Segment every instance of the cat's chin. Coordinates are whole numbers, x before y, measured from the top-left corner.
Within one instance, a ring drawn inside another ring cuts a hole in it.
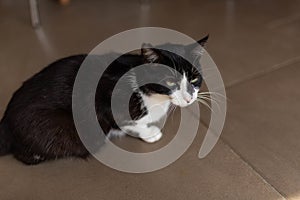
[[[171,101],[172,104],[176,106],[178,106],[182,108],[187,107],[193,103],[194,102],[190,103],[179,103],[175,101],[173,101],[175,102]]]

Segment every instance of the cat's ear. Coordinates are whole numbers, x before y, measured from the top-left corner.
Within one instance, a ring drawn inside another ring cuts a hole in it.
[[[186,47],[187,51],[194,55],[198,56],[197,57],[202,55],[204,52],[204,47],[206,44],[208,40],[209,36],[210,35],[206,35],[206,36],[198,41],[196,42],[198,43],[191,44]]]
[[[141,54],[145,59],[147,61],[151,63],[156,62],[158,60],[159,56],[158,54],[151,44],[149,44],[143,43],[142,46],[141,50]]]
[[[204,47],[208,40],[209,36],[209,34],[207,35],[203,38],[196,42],[199,44],[203,47]]]

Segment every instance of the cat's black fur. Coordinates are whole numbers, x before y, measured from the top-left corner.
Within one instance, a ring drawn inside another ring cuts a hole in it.
[[[14,94],[8,105],[0,124],[0,155],[11,153],[19,160],[26,164],[37,164],[43,161],[64,157],[73,157],[87,158],[89,153],[80,140],[73,121],[72,112],[72,92],[75,79],[78,71],[82,63],[87,55],[76,55],[59,60],[51,64],[25,82]],[[126,54],[121,56],[111,64],[99,82],[96,94],[95,104],[98,120],[104,132],[108,133],[112,128],[119,129],[111,113],[111,93],[116,83],[123,74],[136,66],[151,62],[142,50],[142,54],[138,55]],[[178,70],[181,74],[183,68],[192,68],[191,64],[181,57],[166,51],[151,48],[151,50],[158,58],[154,61],[175,68],[174,63]],[[137,92],[133,92],[129,106],[131,117],[136,120],[148,112],[142,105],[140,97]],[[139,88],[146,94],[155,93],[166,94],[170,92],[168,88],[154,84],[150,84]],[[202,45],[206,42],[207,36],[198,42]],[[200,78],[196,85],[200,87],[202,80]],[[128,105],[124,105],[124,109],[128,109]],[[117,117],[122,118],[122,113]],[[131,87],[130,83],[127,87]]]

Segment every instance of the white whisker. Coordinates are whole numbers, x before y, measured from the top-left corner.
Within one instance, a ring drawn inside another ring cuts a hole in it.
[[[213,95],[204,94],[200,94],[202,95],[198,95],[198,97],[203,97],[208,98],[213,101],[217,103],[224,102],[224,101],[218,98],[215,98],[211,96]]]
[[[224,95],[217,92],[201,92],[197,94],[200,95],[206,94],[220,96],[226,99],[228,98]]]
[[[177,106],[174,105],[172,112],[171,116],[172,114],[172,121],[174,121],[174,117],[175,111],[177,107]]]
[[[212,98],[207,97],[203,96],[199,97],[200,99],[209,100],[212,105],[212,102],[216,103],[216,105],[217,105],[219,110],[220,110],[220,106],[218,101]]]
[[[197,97],[199,98],[203,99],[201,98],[208,100],[212,102],[215,102],[217,105],[219,103],[218,100],[215,99],[210,97],[211,96],[201,96],[203,95]]]
[[[197,101],[201,103],[206,106],[206,107],[210,109],[211,112],[214,112],[207,102],[203,99],[198,98]]]

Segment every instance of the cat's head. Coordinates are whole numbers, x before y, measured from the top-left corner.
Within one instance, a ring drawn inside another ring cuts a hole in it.
[[[137,83],[143,79],[148,78],[152,80],[156,80],[155,82],[150,84],[146,84],[140,87],[142,92],[148,95],[154,94],[158,94],[167,95],[170,99],[173,104],[181,107],[185,107],[193,103],[197,99],[198,93],[202,83],[202,79],[201,70],[199,65],[194,65],[189,62],[178,54],[185,56],[183,57],[191,57],[194,63],[198,62],[203,52],[203,48],[208,39],[208,35],[200,40],[195,44],[191,44],[186,46],[182,45],[164,44],[169,46],[168,49],[171,48],[173,52],[179,52],[176,54],[162,49],[163,45],[154,47],[148,44],[143,46],[141,50],[141,55],[143,56],[145,63],[151,63],[147,69],[143,76],[137,76]],[[160,64],[167,66],[174,70],[164,70],[163,73],[160,67],[160,69],[155,66]],[[176,70],[176,73],[173,72]]]

